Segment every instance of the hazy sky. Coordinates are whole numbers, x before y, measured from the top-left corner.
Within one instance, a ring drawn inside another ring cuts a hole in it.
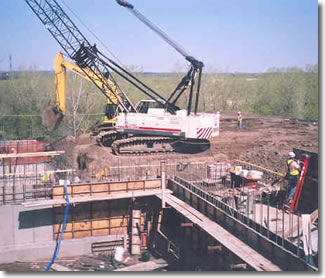
[[[203,61],[208,71],[245,72],[264,72],[273,67],[289,67],[294,66],[303,67],[307,64],[316,64],[318,60],[318,2],[314,0],[157,0],[128,0],[143,14],[163,30],[193,56]],[[167,44],[128,11],[120,6],[113,0],[57,0],[91,43],[96,43],[101,51],[108,54],[104,47],[86,30],[64,4],[65,2],[73,11],[105,44],[119,59],[125,65],[136,65],[147,71],[164,72],[185,69],[187,64],[182,56]],[[2,0],[0,11],[0,70],[9,70],[9,54],[12,55],[13,69],[26,68],[33,65],[42,70],[53,70],[53,60],[60,47],[33,12],[23,0]]]

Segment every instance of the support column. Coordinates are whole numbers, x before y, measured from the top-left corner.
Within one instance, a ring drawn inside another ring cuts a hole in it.
[[[141,230],[140,232],[141,222],[141,211],[139,205],[136,201],[133,202],[132,215],[132,227],[131,246],[131,254],[133,255],[137,255],[141,254],[141,241],[140,236]]]
[[[161,176],[162,195],[162,207],[163,209],[166,208],[165,196],[166,184],[166,177],[165,166],[165,162],[164,160],[160,162]]]

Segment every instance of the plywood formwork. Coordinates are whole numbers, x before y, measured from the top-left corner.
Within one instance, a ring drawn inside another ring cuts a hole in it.
[[[130,216],[130,200],[126,199],[118,200],[96,202],[82,203],[70,208],[66,226],[63,236],[64,239],[80,238],[90,236],[99,236],[119,234],[126,234],[129,226]],[[54,238],[57,238],[62,228],[62,223],[64,215],[64,207],[56,207],[54,210],[54,219],[53,232]],[[145,214],[143,211],[141,218],[145,219]],[[143,225],[141,225],[141,229],[143,229]]]
[[[154,180],[131,181],[119,182],[112,182],[88,183],[72,184],[67,186],[69,197],[73,198],[77,197],[104,196],[123,193],[134,192],[144,192],[148,190],[157,189],[161,188],[161,179],[156,179]],[[64,198],[64,185],[55,185],[53,188],[53,199],[60,199]]]
[[[63,239],[79,238],[90,236],[96,236],[120,234],[126,234],[130,226],[130,216],[132,204],[131,199],[133,197],[153,196],[158,193],[161,193],[161,180],[145,180],[143,181],[133,181],[105,183],[77,184],[72,184],[67,186],[69,197],[69,202],[75,205],[69,208],[69,211],[66,228],[63,235]],[[55,223],[53,227],[53,232],[54,238],[58,237],[61,231],[65,208],[64,189],[64,185],[53,187],[53,200],[41,201],[25,203],[25,206],[35,206],[45,204],[49,204],[54,206],[54,215]],[[146,212],[141,210],[140,223],[140,232],[144,232],[146,223]]]

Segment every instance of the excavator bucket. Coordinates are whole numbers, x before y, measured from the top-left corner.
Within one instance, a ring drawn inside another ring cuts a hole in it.
[[[61,121],[63,117],[62,113],[60,113],[57,109],[50,106],[49,106],[43,111],[42,116],[42,124],[45,129],[50,132],[54,131],[57,128]]]

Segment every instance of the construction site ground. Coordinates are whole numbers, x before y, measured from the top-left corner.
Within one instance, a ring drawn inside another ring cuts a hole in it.
[[[240,160],[252,163],[269,169],[278,172],[285,173],[286,169],[285,164],[288,152],[295,148],[303,149],[309,151],[318,153],[318,123],[295,120],[281,117],[253,115],[243,114],[243,127],[239,130],[237,127],[236,113],[221,113],[220,135],[212,139],[210,149],[204,152],[195,154],[184,154],[176,153],[145,155],[135,155],[117,156],[112,153],[110,148],[101,147],[96,144],[95,139],[87,134],[82,135],[77,138],[71,137],[66,137],[53,145],[56,150],[65,150],[65,157],[70,167],[78,169],[77,158],[79,154],[87,154],[87,160],[88,174],[90,174],[90,169],[98,169],[106,167],[157,164],[164,159],[170,161],[200,161],[210,163],[221,161],[227,161]],[[84,170],[83,174],[86,179],[87,174]]]

